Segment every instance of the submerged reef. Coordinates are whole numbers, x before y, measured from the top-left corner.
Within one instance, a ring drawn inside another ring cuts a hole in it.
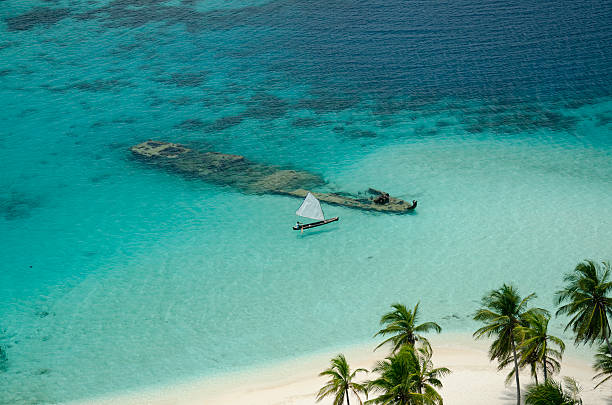
[[[6,18],[5,21],[9,31],[22,31],[29,30],[38,26],[50,26],[69,16],[70,14],[70,10],[65,8],[60,8],[56,9],[43,7],[37,7],[28,12],[18,16]]]
[[[155,81],[166,84],[173,85],[177,87],[199,87],[206,81],[208,74],[205,70],[200,72],[192,73],[171,73],[168,77],[164,77],[156,78]]]
[[[7,220],[15,220],[29,217],[31,215],[31,211],[39,207],[42,203],[40,199],[24,193],[14,191],[3,195],[0,193],[0,215]]]
[[[248,193],[263,193],[287,195],[300,198],[304,198],[311,189],[326,185],[325,181],[319,176],[308,172],[258,163],[247,160],[244,156],[227,154],[215,152],[200,152],[178,144],[149,140],[130,148],[134,155],[154,165],[192,177],[201,179],[213,183],[231,186]],[[330,193],[312,192],[320,200],[335,205],[364,210],[391,213],[404,213],[416,208],[416,201],[410,203],[390,196],[384,192],[369,188],[367,194],[357,196],[342,192]]]
[[[6,371],[8,367],[8,357],[6,351],[6,350],[1,344],[0,346],[0,372]]]
[[[283,117],[287,112],[289,108],[289,103],[281,98],[269,93],[260,92],[252,96],[246,104],[247,108],[242,112],[235,115],[222,117],[210,123],[206,129],[207,132],[214,132],[224,130],[238,125],[246,119],[252,119],[271,120]]]

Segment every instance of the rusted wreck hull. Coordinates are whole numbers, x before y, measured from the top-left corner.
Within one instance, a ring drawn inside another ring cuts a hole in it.
[[[200,152],[178,144],[149,140],[130,148],[134,155],[144,159],[148,162],[161,167],[213,183],[231,186],[248,193],[264,193],[286,195],[300,198],[304,198],[308,191],[326,184],[323,178],[311,173],[251,162],[242,156],[212,152]],[[413,204],[393,197],[388,197],[388,201],[383,204],[376,203],[373,197],[364,197],[333,193],[324,193],[312,192],[317,198],[325,203],[363,210],[392,213],[403,213],[414,209]],[[370,188],[370,194],[376,195],[377,191]]]

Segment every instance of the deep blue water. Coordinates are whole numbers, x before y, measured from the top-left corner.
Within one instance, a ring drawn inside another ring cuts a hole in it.
[[[612,2],[390,1],[198,1],[194,0],[34,1],[5,0],[0,2],[0,234],[4,254],[0,267],[0,343],[9,357],[0,370],[0,403],[54,403],[212,374],[370,340],[380,315],[392,301],[422,302],[425,316],[438,320],[446,330],[471,331],[470,315],[483,291],[511,281],[537,292],[542,306],[551,307],[551,281],[586,257],[611,259],[612,220]],[[324,177],[332,188],[355,192],[375,186],[407,199],[418,198],[420,208],[411,216],[374,215],[330,206],[324,210],[343,219],[330,229],[297,236],[289,231],[298,201],[284,197],[251,195],[154,169],[130,158],[129,146],[151,138],[185,143],[195,148],[241,154],[253,160],[312,171]]]

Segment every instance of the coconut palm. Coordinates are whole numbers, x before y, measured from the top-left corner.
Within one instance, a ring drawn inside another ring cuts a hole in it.
[[[535,380],[536,386],[538,383],[538,369],[543,369],[544,381],[548,378],[548,373],[553,374],[559,371],[561,366],[560,362],[565,348],[564,342],[560,339],[547,333],[547,329],[550,318],[548,313],[534,312],[525,317],[528,326],[521,326],[517,327],[517,331],[520,343],[517,347],[517,351],[520,359],[519,364],[519,368],[523,368],[529,365],[531,375]],[[505,367],[514,362],[511,356],[500,362],[500,369]],[[514,377],[515,371],[513,368],[505,379],[507,383]],[[553,348],[552,345],[559,345],[559,350]]]
[[[531,314],[540,313],[546,313],[546,311],[538,308],[528,309],[527,305],[530,300],[534,298],[536,294],[531,294],[522,299],[514,287],[504,284],[501,288],[491,291],[483,297],[481,301],[482,307],[474,314],[474,319],[486,324],[474,333],[474,338],[495,337],[489,349],[490,360],[498,360],[500,370],[511,362],[514,363],[514,374],[517,390],[517,405],[520,405],[519,358],[517,354],[517,346],[520,342],[520,334],[516,328],[527,325],[527,319]]]
[[[387,343],[392,342],[393,346],[392,353],[397,352],[402,345],[414,345],[418,340],[425,345],[429,345],[428,341],[419,334],[433,330],[440,334],[441,328],[436,322],[427,322],[417,325],[419,304],[418,302],[412,311],[407,309],[403,304],[396,303],[391,306],[394,310],[383,315],[379,323],[384,327],[373,336],[383,335],[392,335],[376,347],[375,350]]]
[[[525,405],[583,405],[579,395],[581,389],[574,379],[567,377],[564,380],[564,388],[561,384],[550,379],[539,385],[533,385],[527,388],[525,399]]]
[[[530,370],[530,374],[535,381],[535,385],[539,384],[537,372],[538,370],[538,365],[537,361],[533,355],[527,357],[523,360],[522,354],[520,350],[520,344],[517,348],[517,354],[519,357],[519,369],[523,369],[528,366]],[[498,369],[500,370],[505,368],[509,366],[513,366],[514,360],[513,356],[510,356],[498,361]],[[513,378],[515,378],[515,371],[514,367],[512,367],[505,380],[506,384],[510,384]]]
[[[413,379],[418,393],[423,394],[427,398],[433,399],[439,397],[439,395],[434,388],[442,388],[441,378],[451,373],[449,369],[444,367],[438,368],[434,368],[431,359],[432,355],[431,346],[425,346],[425,347],[413,350],[417,355],[419,362],[419,369],[417,373],[415,373]],[[443,402],[440,396],[440,404]]]
[[[366,372],[368,371],[360,367],[352,372],[343,354],[340,354],[331,360],[331,366],[319,374],[319,376],[330,376],[329,380],[319,391],[317,395],[317,402],[328,396],[334,396],[334,400],[333,405],[341,405],[346,397],[346,405],[350,405],[349,396],[351,392],[357,399],[359,404],[363,404],[362,403],[359,393],[365,394],[367,399],[367,394],[366,387],[362,384],[358,383],[354,381],[356,374],[360,372]]]
[[[527,326],[519,326],[517,329],[522,339],[521,343],[518,347],[521,357],[521,365],[531,364],[534,365],[540,365],[543,371],[544,381],[548,380],[548,373],[554,373],[560,369],[560,362],[565,348],[565,344],[560,338],[548,334],[548,327],[550,316],[548,313],[538,312],[532,312],[524,317],[527,322]],[[536,374],[536,385],[537,383],[537,366],[532,369]],[[553,345],[558,346],[558,349],[552,348]]]
[[[612,314],[612,282],[610,278],[610,263],[602,262],[600,266],[589,259],[577,265],[573,272],[564,275],[565,288],[557,292],[557,305],[568,302],[557,310],[557,315],[562,314],[572,317],[564,330],[571,328],[575,335],[575,343],[591,344],[595,342],[606,342],[610,354],[612,354],[612,346],[610,342],[610,326],[608,316]]]
[[[371,392],[380,392],[379,396],[366,402],[366,404],[405,405],[443,405],[443,399],[435,388],[442,388],[440,378],[451,372],[446,368],[434,368],[431,359],[431,351],[427,348],[416,349],[412,346],[406,344],[398,352],[377,363],[373,371],[381,375],[376,379],[368,382],[368,387]]]
[[[608,351],[608,346],[602,345],[595,356],[595,360],[594,369],[599,372],[592,378],[601,380],[596,384],[595,388],[599,387],[602,384],[612,378],[612,356]]]

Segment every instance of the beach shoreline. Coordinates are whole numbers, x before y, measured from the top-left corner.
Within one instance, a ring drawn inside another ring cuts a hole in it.
[[[318,373],[328,367],[329,360],[338,353],[344,353],[352,369],[360,367],[371,369],[376,361],[383,359],[388,352],[385,347],[373,352],[374,344],[362,344],[334,351],[313,354],[272,364],[161,387],[152,387],[142,390],[71,402],[70,405],[102,405],[119,404],[124,405],[147,404],[163,405],[170,404],[244,404],[265,405],[312,405],[316,403],[316,393],[325,382],[324,378],[318,377]],[[489,362],[487,353],[488,341],[474,341],[469,333],[447,333],[430,337],[434,353],[433,359],[435,367],[448,367],[453,373],[442,380],[444,387],[439,391],[447,404],[497,404],[502,405],[515,403],[515,385],[506,386],[504,382],[508,370],[497,371],[495,363]],[[562,362],[561,376],[572,376],[583,386],[582,397],[585,404],[609,404],[612,399],[612,387],[609,383],[594,391],[591,379],[595,373],[591,368],[592,358],[570,347]],[[522,388],[533,382],[526,371],[520,374]],[[325,399],[322,404],[331,403],[332,399]]]

